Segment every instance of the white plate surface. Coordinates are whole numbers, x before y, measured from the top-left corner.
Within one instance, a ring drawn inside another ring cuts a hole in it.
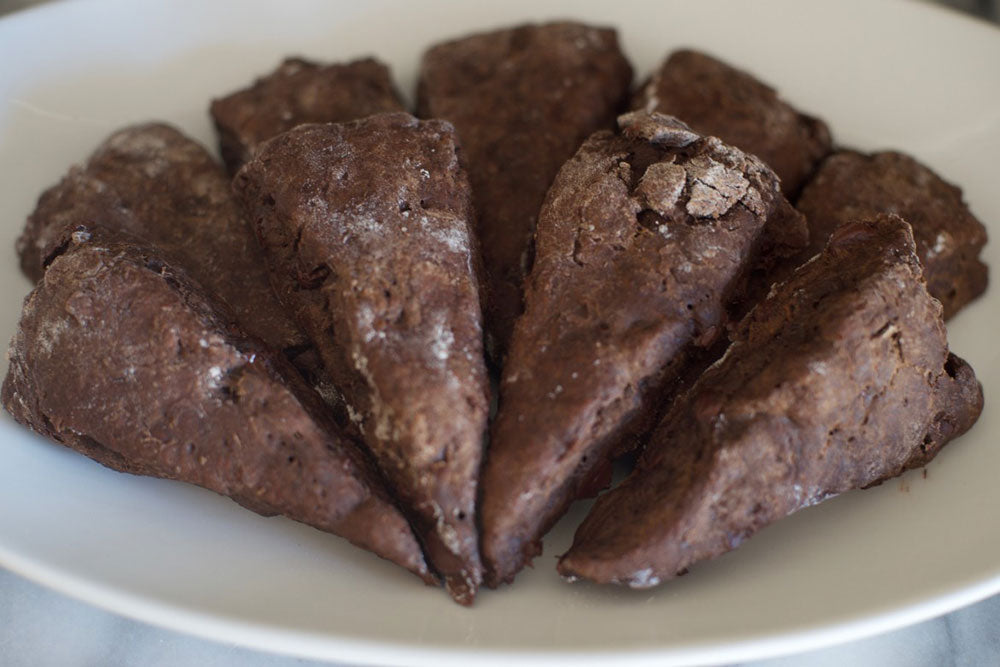
[[[874,633],[944,612],[1000,590],[1000,548],[997,419],[989,404],[1000,388],[999,290],[994,288],[949,325],[952,348],[972,363],[985,387],[988,408],[973,432],[947,448],[931,466],[869,491],[848,494],[770,527],[736,551],[656,590],[639,592],[560,582],[553,555],[567,548],[580,507],[548,537],[545,555],[511,587],[482,594],[473,610],[459,607],[406,573],[330,536],[283,519],[263,519],[212,493],[180,484],[117,474],[27,433],[5,417],[0,420],[0,564],[59,590],[109,609],[171,628],[269,650],[352,662],[452,665],[508,663],[514,654],[535,663],[670,663],[738,660],[795,651]],[[996,156],[1000,154],[1000,30],[925,5],[893,2],[605,2],[403,3],[199,1],[59,3],[0,20],[0,339],[10,339],[28,283],[17,270],[12,243],[39,193],[119,126],[148,119],[170,120],[206,144],[215,145],[206,111],[209,98],[245,84],[290,53],[332,60],[373,53],[390,63],[403,90],[411,93],[420,52],[437,39],[530,19],[569,17],[615,25],[640,77],[648,73],[666,52],[684,44],[708,49],[774,83],[794,103],[827,119],[840,143],[865,149],[892,147],[911,152],[963,188],[974,212],[1000,236],[1000,192]],[[997,243],[987,247],[986,260],[997,267]]]

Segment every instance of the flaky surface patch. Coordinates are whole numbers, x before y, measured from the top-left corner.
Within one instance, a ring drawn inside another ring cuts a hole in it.
[[[801,113],[779,98],[775,90],[748,73],[730,66],[703,53],[690,50],[675,51],[641,88],[633,101],[633,108],[658,111],[678,117],[700,133],[719,137],[724,141],[758,157],[771,167],[781,179],[783,192],[790,197],[794,196],[822,158],[831,150],[831,138],[828,128],[821,120]]]

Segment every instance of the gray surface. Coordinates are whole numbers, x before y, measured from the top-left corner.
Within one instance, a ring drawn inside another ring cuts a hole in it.
[[[0,665],[7,667],[167,667],[194,665],[201,667],[310,667],[329,664],[272,655],[165,630],[115,615],[50,591],[0,568]],[[845,665],[892,667],[931,667],[1000,665],[1000,595],[947,615],[903,629],[817,651],[746,664],[753,667],[838,667]],[[1000,3],[990,0],[938,0],[943,4],[1000,22]],[[0,15],[42,2],[40,0],[0,0]]]
[[[109,667],[170,667],[192,665],[203,667],[315,667],[332,664],[271,655],[168,631],[102,611],[50,591],[4,570],[0,570],[0,665],[7,667],[86,667],[99,665]],[[747,663],[747,667],[840,667],[844,665],[891,667],[930,667],[1000,665],[1000,595],[945,616],[896,631],[826,649],[776,659]]]

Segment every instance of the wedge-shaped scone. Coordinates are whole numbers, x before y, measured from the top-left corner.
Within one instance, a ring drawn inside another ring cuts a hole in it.
[[[643,588],[683,573],[690,565],[727,552],[771,522],[838,493],[874,485],[909,468],[926,464],[944,444],[971,428],[982,408],[982,391],[971,368],[948,351],[940,304],[926,292],[909,225],[896,216],[880,216],[870,221],[846,224],[835,231],[824,253],[798,270],[743,321],[738,338],[728,351],[675,405],[657,428],[636,470],[622,485],[599,498],[558,567],[562,575]]]
[[[213,101],[210,110],[219,138],[222,157],[231,173],[235,173],[252,155],[258,145],[270,138],[304,123],[350,121],[381,112],[404,111],[404,107],[392,83],[389,69],[378,60],[367,58],[346,63],[322,64],[300,58],[287,58],[274,71],[258,79],[250,86]]]
[[[121,231],[156,248],[173,264],[182,268],[209,292],[227,303],[245,331],[279,350],[297,351],[308,339],[283,309],[270,287],[263,256],[231,192],[230,179],[203,147],[169,125],[155,123],[132,126],[116,132],[100,145],[83,166],[73,167],[59,183],[43,193],[16,246],[24,273],[37,282],[67,229],[80,225],[93,227],[105,235]]]
[[[591,133],[613,126],[615,116],[624,108],[633,70],[620,51],[615,30],[567,22],[527,25],[470,36],[432,46],[423,57],[418,88],[418,116],[452,121],[459,134],[478,212],[478,231],[488,280],[487,323],[491,353],[498,361],[506,350],[516,317],[522,311],[522,283],[532,264],[531,247],[538,211],[557,171]]]
[[[424,541],[430,564],[444,576],[451,594],[461,603],[471,603],[481,578],[475,519],[476,489],[488,412],[488,381],[483,354],[481,316],[471,223],[473,214],[467,177],[459,164],[454,130],[446,121],[419,121],[404,113],[376,115],[354,123],[301,126],[266,143],[236,177],[233,183],[265,249],[276,289],[313,339],[370,447]]]
[[[924,267],[924,275],[929,293],[942,302],[946,320],[985,291],[988,281],[988,267],[977,257],[988,239],[985,227],[971,212],[963,200],[961,191],[910,156],[896,152],[881,152],[868,155],[852,151],[840,151],[828,157],[803,190],[796,206],[807,218],[810,229],[810,249],[802,256],[807,259],[821,250],[835,228],[846,222],[883,213],[896,213],[911,223],[918,256]]]
[[[619,118],[621,133],[598,132],[561,169],[540,213],[536,242],[536,260],[526,287],[526,309],[516,325],[501,384],[500,401],[482,480],[482,546],[490,584],[511,580],[526,561],[541,551],[541,538],[609,457],[632,444],[631,438],[653,426],[664,392],[671,392],[688,365],[698,362],[724,332],[727,303],[744,292],[751,267],[759,263],[760,248],[777,249],[777,239],[796,238],[804,245],[805,222],[781,194],[776,175],[760,161],[711,137],[701,137],[670,116],[637,112]]]
[[[750,74],[697,51],[679,50],[672,54],[641,88],[633,103],[633,108],[659,111],[676,116],[700,133],[717,136],[740,149],[756,155],[771,167],[781,179],[783,192],[790,197],[797,193],[818,163],[831,149],[830,131],[821,120],[801,113],[777,96],[776,91]]]
[[[356,444],[344,437],[324,415],[324,405],[283,358],[241,332],[226,309],[215,302],[183,272],[171,268],[162,256],[134,244],[91,240],[89,231],[78,229],[52,257],[47,272],[25,302],[21,320],[9,350],[10,366],[2,390],[2,404],[19,422],[116,470],[190,482],[222,494],[263,515],[280,514],[341,536],[433,582],[416,539],[402,514],[390,501],[379,478]]]

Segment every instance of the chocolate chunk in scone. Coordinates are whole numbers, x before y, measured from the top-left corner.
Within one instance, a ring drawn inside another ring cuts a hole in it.
[[[672,117],[636,111],[620,118],[621,133],[596,132],[559,171],[538,219],[535,265],[526,284],[525,311],[517,322],[501,381],[499,410],[494,423],[482,483],[482,546],[489,584],[509,581],[541,548],[541,538],[609,457],[633,445],[633,439],[653,426],[665,394],[673,391],[691,364],[701,364],[725,333],[728,303],[743,297],[750,268],[759,264],[761,248],[776,249],[776,239],[795,236],[804,244],[805,221],[782,196],[776,175],[760,161],[711,137],[700,136]]]
[[[284,358],[242,333],[225,307],[215,302],[191,279],[152,250],[118,240],[102,243],[99,230],[77,229],[61,243],[41,281],[26,300],[19,325],[9,350],[10,367],[2,389],[2,405],[22,424],[115,470],[188,482],[216,491],[263,515],[279,514],[346,538],[433,583],[418,542],[358,445],[341,434],[325,415],[325,406]]]
[[[459,135],[478,213],[477,233],[480,238],[487,277],[486,320],[492,357],[502,359],[516,318],[522,309],[522,283],[532,264],[532,239],[539,209],[557,171],[593,131],[613,128],[614,118],[624,106],[633,70],[619,49],[615,30],[563,22],[540,25],[528,25],[475,35],[435,45],[423,57],[418,89],[418,116],[452,121]]]
[[[155,247],[168,261],[184,270],[214,296],[226,302],[245,331],[278,350],[297,350],[308,342],[305,335],[283,309],[270,286],[262,254],[232,194],[229,178],[203,147],[169,125],[155,123],[129,127],[116,132],[100,145],[83,166],[74,166],[60,182],[43,193],[17,244],[23,270],[33,281],[41,280],[47,261],[65,236],[65,231],[80,225],[91,226],[105,235],[120,231]]]
[[[988,281],[988,267],[977,257],[988,239],[985,227],[971,212],[963,200],[961,190],[944,180],[912,157],[896,152],[881,152],[868,155],[852,151],[840,151],[828,157],[802,191],[796,207],[807,217],[810,229],[810,249],[801,256],[805,260],[820,251],[835,228],[848,221],[885,213],[896,213],[911,224],[918,255],[924,267],[924,275],[929,293],[942,302],[946,320],[985,291]]]
[[[675,51],[640,89],[633,102],[633,108],[658,111],[678,117],[699,133],[716,136],[728,143],[757,156],[772,168],[781,179],[783,192],[790,197],[795,195],[823,157],[831,151],[830,131],[821,120],[801,113],[779,98],[775,90],[748,73],[730,66],[703,53],[690,50]]]
[[[431,566],[444,576],[450,593],[461,603],[472,603],[481,575],[475,518],[476,489],[488,412],[489,384],[484,360],[470,189],[458,159],[455,132],[446,121],[419,121],[405,113],[375,115],[352,123],[301,126],[266,143],[234,179],[234,186],[264,248],[277,292],[309,333],[379,463],[423,539]]]
[[[398,93],[393,86],[389,70],[384,64],[372,58],[327,65],[299,58],[290,58],[283,61],[274,72],[258,79],[250,86],[213,101],[210,110],[219,138],[222,157],[230,172],[234,173],[251,158],[257,146],[266,140],[304,123],[345,122],[378,113],[405,110]]]
[[[909,468],[925,465],[946,443],[971,428],[983,406],[982,390],[971,368],[949,352],[939,302],[927,294],[909,225],[896,216],[881,216],[837,228],[823,253],[799,269],[744,319],[729,352],[677,401],[656,430],[635,471],[622,485],[599,498],[558,567],[563,576],[644,588],[681,574],[691,565],[733,549],[767,524],[838,493],[876,484]]]

